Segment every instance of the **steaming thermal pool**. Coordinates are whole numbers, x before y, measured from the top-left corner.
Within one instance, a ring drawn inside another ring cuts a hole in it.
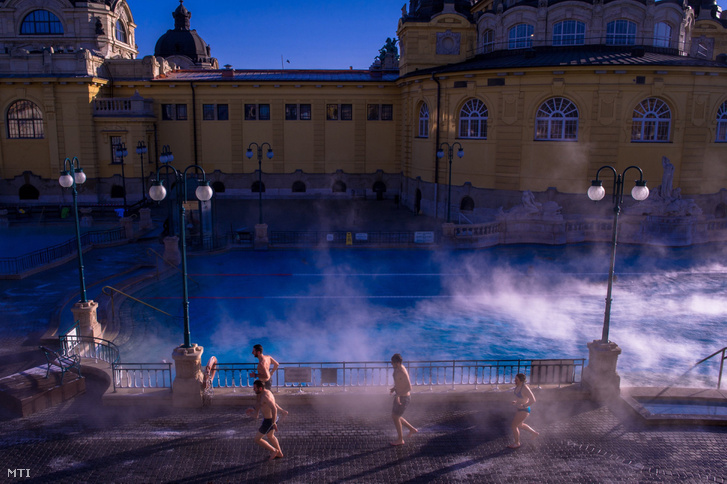
[[[407,359],[588,358],[586,343],[601,337],[610,251],[608,245],[585,244],[559,247],[524,245],[469,251],[385,250],[234,251],[188,258],[191,341],[204,347],[203,364],[214,354],[220,362],[252,362],[251,345],[259,343],[280,362],[386,360],[397,351]],[[727,267],[723,245],[675,249],[625,246],[618,247],[609,338],[622,348],[618,371],[627,384],[661,384],[687,370],[692,364],[726,345],[727,292]],[[171,361],[171,351],[183,341],[182,296],[181,275],[177,274],[136,292],[133,296],[172,315],[167,316],[129,299],[122,304],[122,333],[117,340],[125,362]],[[716,363],[689,374],[692,386],[705,378],[716,379]]]

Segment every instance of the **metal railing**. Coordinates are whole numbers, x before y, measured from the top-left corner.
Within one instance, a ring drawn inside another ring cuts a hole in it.
[[[359,246],[404,245],[418,245],[422,243],[416,239],[416,232],[392,232],[338,231],[271,231],[269,238],[270,244],[274,246],[303,246],[307,247],[324,246]]]
[[[0,258],[0,274],[9,275],[16,275],[41,266],[51,263],[69,256],[77,252],[77,242],[75,237],[63,243],[41,249],[13,258]],[[124,234],[122,226],[108,230],[87,232],[81,235],[81,242],[82,246],[102,245],[120,241],[124,239]]]
[[[412,386],[428,386],[431,390],[435,387],[450,386],[453,390],[456,386],[469,385],[475,387],[489,385],[512,384],[516,373],[525,373],[532,385],[554,384],[560,385],[580,382],[586,359],[518,360],[466,360],[410,361],[403,363],[409,372]],[[388,361],[376,362],[315,362],[309,363],[293,362],[281,363],[279,369],[272,376],[272,385],[276,387],[364,387],[389,386],[393,384],[392,367]],[[249,377],[249,373],[256,370],[256,363],[218,363],[213,386],[219,388],[250,388],[254,379]]]
[[[111,365],[112,372],[113,392],[120,388],[141,388],[142,392],[146,388],[172,388],[172,363],[115,363]]]
[[[103,361],[112,365],[118,362],[120,355],[118,347],[112,342],[104,339],[87,336],[80,336],[72,332],[59,336],[61,350],[61,354],[68,356],[77,355],[82,358],[92,359],[96,361]]]
[[[720,364],[718,377],[717,384],[717,389],[721,389],[721,382],[723,374],[724,363],[727,358],[727,346],[702,359],[698,362],[687,371],[685,375],[698,366],[713,358],[718,355],[720,355]]]

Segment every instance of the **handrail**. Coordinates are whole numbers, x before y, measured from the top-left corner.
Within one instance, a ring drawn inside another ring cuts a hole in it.
[[[102,289],[103,294],[112,297],[112,308],[113,306],[113,293],[114,292],[121,294],[123,296],[140,303],[153,309],[164,314],[170,316],[174,316],[170,314],[143,301],[140,300],[117,289],[111,286],[104,286]],[[113,291],[112,293],[106,291],[108,290]]]
[[[59,336],[61,351],[64,356],[77,355],[82,358],[86,358],[104,361],[112,365],[118,362],[120,358],[120,352],[117,346],[111,341],[99,338],[89,336],[67,335]]]
[[[727,346],[702,359],[699,361],[688,370],[685,374],[689,372],[698,366],[717,355],[721,353],[720,366],[718,380],[717,385],[717,389],[721,389],[721,382],[723,373],[724,363],[727,358]]]

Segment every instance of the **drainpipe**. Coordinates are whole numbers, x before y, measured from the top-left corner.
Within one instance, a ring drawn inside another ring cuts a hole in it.
[[[440,145],[440,123],[441,89],[441,85],[439,81],[436,77],[436,73],[432,73],[431,79],[437,84],[437,95],[436,118],[435,154],[435,170],[434,183],[435,183],[434,190],[435,212],[435,220],[438,219],[438,196],[439,174],[439,159],[436,155],[436,152]]]

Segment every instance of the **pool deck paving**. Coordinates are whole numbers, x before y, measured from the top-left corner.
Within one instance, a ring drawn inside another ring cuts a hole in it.
[[[280,425],[278,435],[285,457],[268,463],[267,453],[252,442],[259,423],[244,416],[245,398],[237,404],[190,409],[148,405],[116,406],[102,404],[109,383],[96,372],[86,373],[86,394],[20,419],[0,409],[0,467],[6,482],[109,483],[186,482],[282,482],[297,483],[320,482],[525,482],[560,483],[583,482],[725,482],[727,478],[727,427],[697,424],[653,425],[618,404],[600,405],[568,390],[535,390],[538,402],[527,422],[542,433],[536,440],[524,435],[522,448],[510,450],[511,392],[504,386],[500,392],[416,392],[405,417],[420,430],[401,447],[389,446],[396,436],[390,414],[391,398],[384,389],[364,396],[320,393],[305,399],[280,393],[278,402],[291,413]],[[46,329],[48,315],[68,300],[78,280],[74,262],[21,281],[0,281],[0,297],[5,315],[18,323],[4,335],[0,358],[0,377],[44,363],[36,344]],[[90,298],[108,272],[128,270],[133,262],[127,254],[142,254],[146,247],[136,244],[114,249],[94,249],[86,262]],[[403,209],[367,202],[360,204],[362,216],[394,217],[399,209],[406,213],[404,226],[423,230],[433,224]],[[291,216],[285,203],[265,206],[266,216],[288,217],[293,231],[302,220]],[[244,227],[231,214],[240,211],[232,205],[225,212],[230,225]],[[397,229],[395,219],[382,225],[356,225]],[[254,201],[246,204],[252,215],[257,215]]]

